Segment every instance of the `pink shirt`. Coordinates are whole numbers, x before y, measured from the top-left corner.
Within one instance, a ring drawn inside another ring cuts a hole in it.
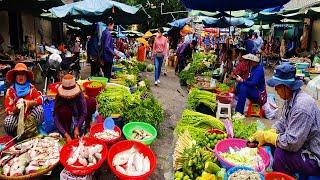
[[[153,46],[152,54],[152,58],[154,58],[154,55],[157,53],[163,53],[164,55],[165,60],[168,56],[168,51],[169,53],[168,48],[169,50],[168,43],[168,39],[166,37],[162,36],[157,36],[155,39]]]

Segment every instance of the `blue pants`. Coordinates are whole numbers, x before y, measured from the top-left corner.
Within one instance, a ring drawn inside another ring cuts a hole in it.
[[[161,73],[161,69],[163,62],[164,57],[157,57],[156,54],[154,58],[155,72],[155,81],[159,80]]]
[[[239,90],[238,95],[238,99],[236,108],[236,112],[238,112],[242,114],[244,113],[244,109],[246,101],[247,98],[252,101],[254,102],[258,102],[259,97],[259,93],[258,89],[254,87],[250,87],[245,84],[242,83],[239,87],[237,87]]]

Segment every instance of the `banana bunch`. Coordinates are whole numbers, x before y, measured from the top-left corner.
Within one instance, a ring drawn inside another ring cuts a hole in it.
[[[175,170],[182,168],[183,164],[183,163],[185,159],[182,155],[185,149],[190,148],[196,144],[196,141],[192,139],[190,134],[188,130],[187,130],[182,134],[180,135],[176,143],[176,144],[173,156],[173,166]]]

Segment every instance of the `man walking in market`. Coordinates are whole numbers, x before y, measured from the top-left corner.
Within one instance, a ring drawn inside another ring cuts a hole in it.
[[[101,38],[101,49],[103,68],[103,72],[105,77],[109,79],[107,80],[110,81],[112,71],[113,61],[114,56],[116,56],[114,49],[113,39],[111,34],[110,31],[112,31],[114,27],[114,21],[112,17],[109,17],[106,22],[107,26],[107,27],[103,32]]]

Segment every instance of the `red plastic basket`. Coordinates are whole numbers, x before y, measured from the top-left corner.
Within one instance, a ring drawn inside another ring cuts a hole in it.
[[[108,164],[113,173],[120,179],[123,180],[144,180],[148,178],[152,173],[155,169],[156,165],[156,157],[155,155],[149,147],[139,142],[130,140],[125,140],[117,143],[112,146],[108,154]],[[133,145],[139,152],[144,154],[144,156],[148,156],[148,157],[150,161],[150,171],[140,176],[128,176],[121,173],[117,171],[113,165],[112,166],[112,161],[115,155],[121,152],[131,148]]]
[[[104,130],[103,123],[98,123],[94,125],[90,128],[90,137],[95,138],[94,135],[95,133],[102,132]],[[99,139],[103,141],[108,145],[111,145],[118,141],[121,137],[122,134],[121,133],[122,133],[120,128],[118,126],[114,126],[114,130],[120,133],[119,134],[120,136],[117,138],[110,140],[105,140]]]
[[[218,94],[217,95],[217,100],[221,103],[225,104],[229,104],[232,103],[233,100],[235,95],[232,93],[228,93],[222,92]]]
[[[61,84],[61,82],[58,82],[50,84],[48,86],[48,92],[49,92],[54,95],[58,93],[58,88]]]
[[[269,172],[271,173],[266,173],[265,176],[265,180],[294,180],[296,179],[286,174],[278,172]]]
[[[231,138],[229,139],[222,140],[216,144],[214,151],[215,154],[222,166],[227,169],[237,166],[238,165],[229,162],[223,158],[220,154],[222,152],[228,152],[230,147],[235,148],[242,148],[247,147],[246,143],[248,142],[242,139]],[[264,163],[265,167],[268,167],[270,162],[270,158],[267,152],[263,148],[259,148],[258,153],[262,159],[263,163]]]
[[[91,97],[95,97],[100,93],[103,88],[103,87],[102,83],[101,83],[97,81],[86,81],[88,82],[84,82],[83,85],[83,86],[85,90],[87,95]],[[99,87],[89,87],[90,84],[93,83],[93,82],[101,84],[101,86]]]
[[[7,143],[8,142],[14,138],[10,136],[0,136],[0,144],[3,145]],[[12,141],[10,143],[6,145],[6,146],[3,150],[7,149],[14,145],[15,143],[16,142]]]
[[[83,141],[85,146],[100,144],[104,147],[103,148],[102,153],[101,152],[102,157],[95,165],[88,167],[82,167],[80,168],[71,166],[67,164],[67,161],[71,154],[73,149],[73,146],[78,146],[79,144],[79,139],[72,140],[72,141],[64,145],[60,152],[60,160],[61,164],[65,167],[66,170],[75,175],[84,176],[84,175],[88,175],[99,169],[107,157],[108,152],[106,144],[102,141],[94,138],[87,137],[83,137],[82,140]],[[80,163],[78,162],[75,163],[76,166],[80,166]]]

